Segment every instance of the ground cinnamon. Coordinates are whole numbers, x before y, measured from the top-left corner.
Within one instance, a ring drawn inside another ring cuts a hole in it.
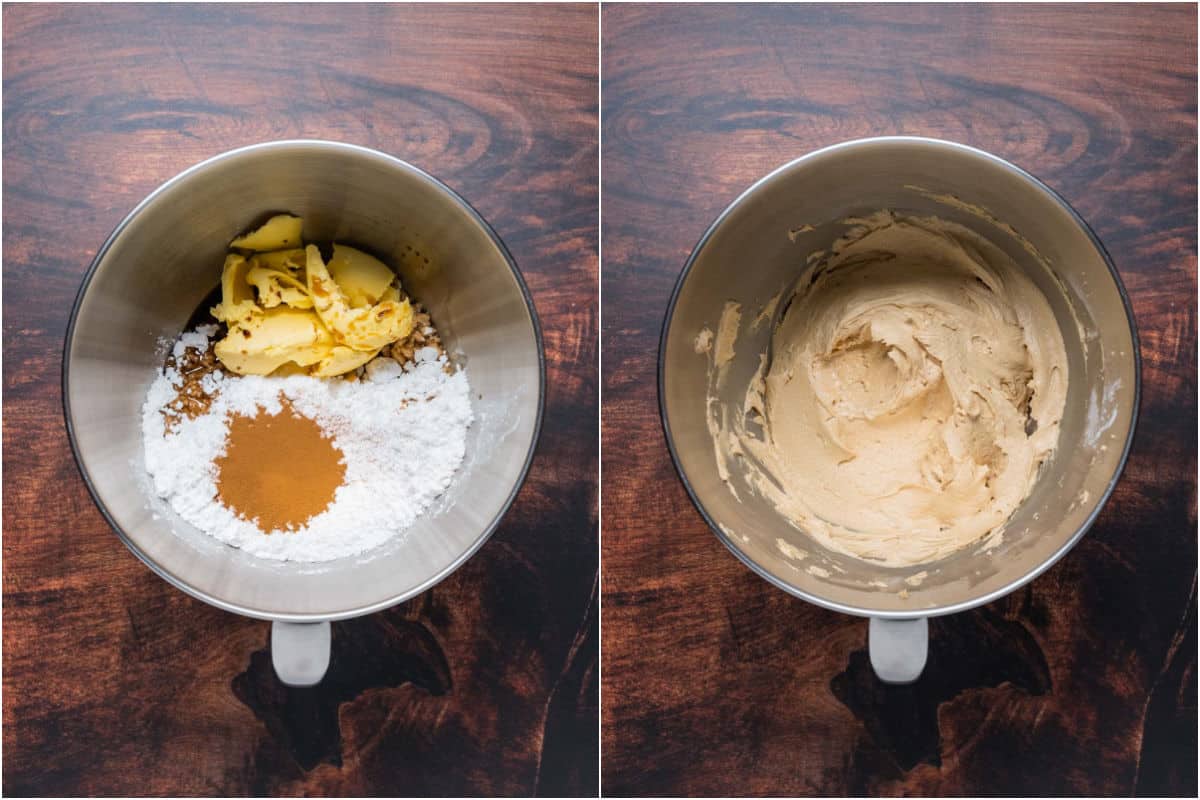
[[[256,520],[259,528],[265,532],[296,529],[327,508],[344,480],[345,468],[341,452],[311,418],[300,415],[286,403],[281,413],[270,415],[261,412],[253,418],[236,414],[231,421],[225,454],[216,460],[218,496],[223,504],[247,520]]]

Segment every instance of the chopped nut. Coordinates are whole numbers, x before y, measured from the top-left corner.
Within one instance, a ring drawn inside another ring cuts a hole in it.
[[[204,389],[202,381],[209,374],[226,372],[212,351],[216,340],[209,342],[208,348],[203,351],[188,347],[180,357],[169,356],[166,361],[166,368],[176,370],[182,379],[175,398],[166,404],[168,411],[163,412],[168,430],[174,429],[182,417],[194,418],[206,412],[214,399]]]
[[[414,324],[413,331],[404,339],[394,343],[379,354],[391,358],[401,365],[414,361],[416,351],[424,347],[435,347],[439,356],[446,354],[439,338],[433,326],[429,315],[419,303],[414,303]]]

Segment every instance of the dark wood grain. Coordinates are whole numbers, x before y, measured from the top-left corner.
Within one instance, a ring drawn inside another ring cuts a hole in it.
[[[603,787],[607,794],[923,795],[1196,794],[1196,6],[798,6],[604,6],[603,23],[602,341]],[[818,608],[773,589],[730,556],[689,503],[668,458],[656,412],[656,345],[669,293],[690,250],[713,218],[752,181],[789,159],[840,140],[884,134],[932,135],[982,147],[1027,168],[1063,194],[1094,227],[1114,259],[1133,299],[1144,359],[1144,401],[1135,448],[1117,491],[1092,530],[1065,559],[1029,586],[987,607],[932,622],[931,666],[915,686],[884,688],[874,681],[865,657],[866,623]]]
[[[3,789],[6,794],[400,794],[594,794],[598,786],[597,461],[597,9],[593,6],[21,6],[4,7],[4,226]],[[60,352],[71,302],[88,263],[113,226],[154,187],[195,162],[239,145],[293,136],[331,138],[374,147],[425,167],[469,199],[505,239],[531,288],[544,329],[549,369],[545,425],[530,477],[494,538],[454,576],[402,607],[335,626],[333,670],[317,690],[286,690],[275,681],[269,662],[267,625],[218,611],[177,592],[139,563],[109,530],[87,495],[69,453],[60,410]]]

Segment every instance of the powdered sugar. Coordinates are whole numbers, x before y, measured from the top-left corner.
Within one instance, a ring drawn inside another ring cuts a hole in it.
[[[199,326],[193,331],[183,333],[175,342],[172,348],[172,355],[177,359],[182,357],[187,349],[203,350],[207,348],[210,340],[219,330],[219,326],[210,324]]]
[[[292,377],[228,376],[217,371],[202,378],[203,390],[215,396],[207,412],[193,419],[182,416],[169,432],[162,411],[183,381],[176,370],[165,369],[150,387],[143,409],[144,458],[155,490],[186,521],[213,537],[262,558],[315,562],[360,554],[403,532],[445,491],[464,458],[466,433],[472,421],[468,379],[463,369],[447,374],[444,357],[434,348],[422,348],[404,368],[388,358],[370,362],[361,381]],[[224,453],[231,414],[277,413],[282,409],[282,397],[298,412],[316,421],[344,454],[345,479],[328,508],[297,531],[265,534],[252,523],[238,517],[218,500],[214,460]],[[216,329],[212,325],[183,335],[173,351],[177,358],[188,348],[203,349]]]

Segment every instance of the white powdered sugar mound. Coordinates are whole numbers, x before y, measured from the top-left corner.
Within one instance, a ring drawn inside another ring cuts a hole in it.
[[[402,533],[445,491],[464,458],[466,433],[473,419],[465,370],[446,373],[446,357],[433,348],[422,348],[404,368],[387,358],[372,361],[361,381],[293,377],[226,376],[218,372],[204,377],[204,390],[216,396],[207,412],[191,420],[184,415],[169,432],[162,412],[183,381],[177,370],[165,369],[151,385],[143,410],[144,460],[156,491],[184,520],[217,539],[259,557],[308,562],[325,561],[363,553]],[[344,456],[345,480],[328,507],[297,531],[265,533],[227,508],[218,498],[215,460],[224,454],[232,415],[279,414],[282,397],[299,413],[316,421]],[[186,348],[205,349],[216,326],[205,326],[182,336],[173,353],[180,357]]]

